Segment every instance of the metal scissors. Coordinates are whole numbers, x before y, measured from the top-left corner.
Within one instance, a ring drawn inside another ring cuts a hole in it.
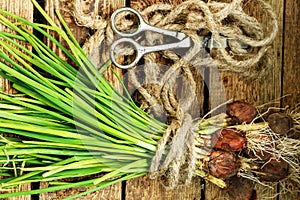
[[[133,9],[128,7],[124,7],[117,10],[111,15],[111,22],[112,30],[117,34],[123,38],[119,39],[113,43],[110,49],[110,57],[113,63],[118,67],[123,69],[127,69],[135,66],[145,53],[146,54],[152,52],[165,50],[177,48],[183,48],[190,47],[191,42],[187,35],[181,32],[168,30],[152,26],[148,24],[144,21],[142,17],[137,11]],[[136,42],[133,37],[145,31],[151,31],[163,34],[164,35],[171,36],[178,39],[179,42],[167,44],[152,46],[143,46]],[[119,31],[115,25],[115,18],[120,12],[128,11],[132,13],[137,16],[138,22],[138,28],[134,32],[130,33],[126,33]],[[128,43],[132,45],[135,49],[137,54],[133,62],[127,65],[122,65],[117,62],[115,58],[114,52],[116,47],[123,43]]]
[[[133,9],[128,7],[124,7],[116,10],[111,16],[111,26],[113,31],[117,34],[123,38],[117,40],[111,45],[110,52],[110,57],[113,63],[118,67],[122,69],[126,69],[134,67],[143,56],[143,55],[148,53],[153,52],[172,49],[183,48],[187,48],[191,46],[192,42],[191,38],[182,32],[169,30],[164,29],[149,25],[144,21],[142,17],[137,11]],[[151,31],[163,34],[163,35],[170,36],[177,38],[178,42],[160,45],[150,46],[145,46],[141,45],[132,38],[144,31]],[[133,32],[128,33],[124,32],[118,30],[115,24],[115,19],[118,14],[125,11],[127,11],[134,14],[138,20],[138,28]],[[130,64],[126,65],[119,64],[116,60],[115,54],[115,50],[117,46],[121,44],[126,44],[124,43],[130,44],[136,51],[136,56],[134,60]],[[209,36],[200,36],[200,41],[202,41],[201,47],[205,48],[218,48],[219,46],[215,40]],[[228,47],[227,38],[221,36],[221,42],[223,47]]]

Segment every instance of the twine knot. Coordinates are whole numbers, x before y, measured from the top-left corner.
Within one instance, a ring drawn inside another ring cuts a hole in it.
[[[195,134],[193,130],[193,121],[191,115],[185,113],[181,121],[173,121],[168,128],[162,139],[160,141],[155,155],[152,160],[150,168],[150,178],[155,179],[161,176],[166,176],[168,180],[168,187],[172,189],[178,185],[181,180],[185,181],[184,185],[185,184],[189,184],[191,181],[194,173],[195,167],[195,158],[193,149],[194,145],[194,140]],[[168,142],[171,139],[172,141],[169,145]],[[172,133],[175,135],[171,138]]]

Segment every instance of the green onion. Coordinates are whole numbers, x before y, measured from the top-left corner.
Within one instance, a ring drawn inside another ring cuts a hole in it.
[[[0,198],[7,198],[12,196],[36,194],[74,187],[95,185],[95,188],[70,198],[71,199],[94,191],[118,182],[146,174],[152,158],[155,153],[158,142],[168,127],[137,107],[130,97],[121,94],[112,87],[103,76],[102,72],[110,65],[109,60],[99,71],[89,60],[77,42],[59,13],[57,15],[64,30],[60,29],[34,0],[33,3],[47,21],[49,25],[34,23],[0,9],[0,23],[15,33],[0,32],[0,57],[0,75],[13,83],[13,87],[20,92],[17,96],[0,92],[0,131],[9,135],[0,139],[0,161],[1,165],[0,174],[5,177],[0,181],[1,189],[16,187],[22,184],[44,181],[52,181],[53,185],[48,188],[14,193],[0,194]],[[57,55],[29,30],[33,29],[55,44],[76,66],[72,66]],[[76,183],[66,183],[59,181],[63,179],[98,174],[104,174],[98,178]],[[66,43],[67,47],[48,34],[48,30],[56,32]],[[23,44],[31,45],[35,53],[31,52]],[[22,139],[14,138],[14,135],[22,136]],[[124,86],[125,94],[129,94]],[[8,20],[12,18],[15,22]]]

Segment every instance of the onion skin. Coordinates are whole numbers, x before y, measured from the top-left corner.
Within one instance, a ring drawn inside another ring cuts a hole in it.
[[[283,113],[274,113],[270,115],[269,115],[267,119],[267,123],[268,122],[271,129],[276,133],[281,135],[285,135],[289,132],[292,127],[292,119],[287,115]]]
[[[262,181],[273,182],[277,182],[285,178],[289,175],[289,164],[285,162],[285,161],[281,159],[279,160],[273,160],[275,159],[271,160],[262,166],[262,168],[258,170],[258,171],[256,174],[259,178]]]
[[[231,117],[235,117],[239,122],[240,123],[250,123],[253,121],[257,114],[255,107],[249,103],[241,101],[234,101],[233,103],[227,104],[227,114],[231,116]]]
[[[246,139],[241,132],[237,131],[238,130],[224,128],[219,130],[213,135],[212,140],[214,143],[215,141],[214,148],[225,150],[228,151],[241,151],[246,145]]]
[[[217,150],[219,151],[213,151],[210,156],[209,160],[206,164],[210,174],[218,178],[227,179],[237,174],[238,170],[239,172],[240,163],[234,154],[230,152],[223,151]]]

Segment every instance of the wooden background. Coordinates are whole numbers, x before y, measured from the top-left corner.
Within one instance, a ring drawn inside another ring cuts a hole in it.
[[[273,63],[273,67],[267,76],[260,80],[248,81],[239,79],[237,75],[228,72],[215,75],[217,74],[207,71],[207,86],[214,98],[205,97],[204,105],[215,105],[226,96],[227,99],[244,99],[255,105],[260,105],[271,102],[287,94],[292,95],[287,98],[282,99],[276,106],[296,105],[299,101],[300,95],[300,55],[300,43],[299,39],[300,31],[300,1],[296,0],[265,0],[271,4],[278,17],[279,27],[279,32],[273,46],[273,52],[272,57]],[[224,191],[219,189],[210,183],[206,183],[199,179],[194,180],[193,184],[189,186],[180,186],[174,190],[170,191],[165,189],[159,182],[159,180],[150,180],[146,177],[142,177],[112,186],[103,190],[94,193],[81,199],[126,200],[206,200],[228,199],[228,194]],[[29,0],[0,0],[0,8],[7,10],[32,20],[38,20],[38,18],[34,19],[35,11]],[[128,6],[136,7],[142,5],[148,5],[162,1],[158,0],[100,0],[100,5],[105,11],[110,13],[119,7]],[[77,26],[70,15],[67,4],[76,0],[59,0],[63,3],[62,9],[65,10],[64,15],[67,22],[80,43],[84,42],[91,32],[86,28]],[[69,190],[35,196],[28,196],[17,198],[10,198],[17,200],[44,199],[42,200],[59,199],[86,189],[84,188]],[[280,188],[275,184],[274,189],[264,190],[265,189],[257,185],[258,193],[258,199],[262,199],[262,196],[266,193],[275,194]],[[53,0],[38,0],[49,14],[53,16]],[[300,195],[282,195],[270,199],[274,200],[277,199],[283,200],[300,199]],[[81,0],[83,6],[87,9],[92,8],[94,0]],[[214,83],[220,80],[223,81],[226,89],[225,95]],[[2,87],[9,91],[11,86],[4,80],[0,81]],[[177,3],[182,0],[163,0],[166,2]],[[38,185],[28,186],[24,188],[33,188],[38,187]],[[47,183],[42,183],[40,187],[47,187]],[[269,20],[264,16],[260,16],[264,21]],[[248,8],[255,11],[255,6]]]

